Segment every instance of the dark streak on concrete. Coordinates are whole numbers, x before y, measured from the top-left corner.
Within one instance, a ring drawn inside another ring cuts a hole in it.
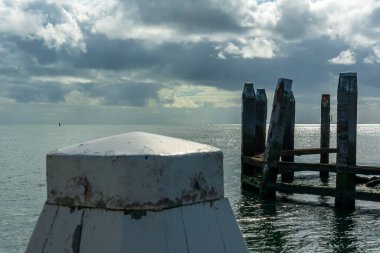
[[[72,207],[74,207],[76,203],[79,203],[79,198],[78,196],[74,198],[68,197],[56,197],[54,201],[56,203],[60,205]]]
[[[124,215],[131,215],[131,218],[136,220],[140,220],[143,217],[147,216],[147,211],[143,210],[135,210],[133,211],[124,211]]]
[[[107,209],[106,208],[107,206],[105,202],[101,200],[99,201],[95,204],[96,209],[97,208]]]
[[[79,253],[80,249],[80,245],[81,239],[82,229],[83,225],[81,224],[79,225],[77,225],[73,234],[72,243],[72,247],[73,253]]]
[[[57,217],[59,208],[57,206],[54,216],[50,225],[49,231],[45,239],[44,246],[43,244],[42,252],[44,252],[47,242],[51,235],[53,226],[56,218]]]
[[[81,219],[81,223],[78,225],[76,227],[73,234],[72,241],[72,247],[73,253],[78,253],[80,252],[80,248],[82,233],[83,225],[84,215],[85,211],[83,209]]]

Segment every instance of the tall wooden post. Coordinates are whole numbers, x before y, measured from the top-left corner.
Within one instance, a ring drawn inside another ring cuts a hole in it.
[[[256,119],[255,140],[255,152],[256,154],[265,152],[266,129],[267,113],[267,99],[265,91],[265,89],[257,89],[256,94]]]
[[[339,78],[338,91],[337,120],[337,163],[336,189],[335,206],[340,209],[349,209],[351,210],[355,208],[355,174],[348,171],[348,166],[352,165],[356,165],[356,147],[357,125],[357,73],[341,73]]]
[[[282,147],[285,130],[287,119],[287,114],[291,96],[291,92],[292,80],[288,79],[280,78],[278,81],[274,97],[270,124],[268,133],[268,137],[266,146],[265,151],[263,167],[263,176],[260,189],[260,197],[264,199],[275,199],[275,190],[273,186],[276,182],[278,172],[277,169],[270,166],[270,163],[274,161],[279,161],[281,154]]]
[[[242,137],[241,156],[251,156],[255,155],[255,144],[256,114],[256,98],[253,83],[245,83],[242,95],[242,118],[241,131]],[[254,170],[251,166],[242,162],[242,166],[241,176],[254,175]]]
[[[330,146],[330,95],[328,94],[322,94],[321,105],[321,117],[320,138],[320,148],[329,148]],[[320,163],[328,164],[329,162],[329,153],[325,153],[320,155]],[[321,170],[320,174],[320,178],[323,182],[327,182],[327,181],[329,177],[329,172],[322,172]]]
[[[295,99],[292,91],[289,92],[291,93],[290,100],[288,110],[288,115],[285,129],[285,133],[282,148],[284,150],[294,150],[294,143],[295,121]],[[287,183],[293,182],[294,178],[294,172],[286,172],[288,173],[283,173],[281,174],[282,182],[289,182]],[[291,156],[285,156],[281,157],[281,160],[287,162],[294,162],[294,155],[289,155]]]

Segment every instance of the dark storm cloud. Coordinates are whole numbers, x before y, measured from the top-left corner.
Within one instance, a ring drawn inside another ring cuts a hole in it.
[[[137,83],[135,82],[121,81],[116,84],[90,84],[78,85],[78,91],[79,91],[91,98],[99,98],[103,99],[105,105],[117,105],[140,106],[146,106],[150,101],[159,102],[158,94],[157,94],[162,85],[157,84]]]
[[[46,47],[41,39],[33,39],[35,40],[28,39],[14,38],[10,41],[13,41],[17,47],[21,52],[25,52],[28,56],[32,56],[33,57],[37,60],[39,64],[44,65],[56,62],[66,57],[67,53],[67,52],[63,51],[59,51]]]
[[[64,101],[64,96],[66,92],[60,85],[49,83],[42,84],[36,84],[18,85],[14,84],[5,89],[4,94],[9,98],[16,100],[16,102],[23,103],[37,102],[40,103],[55,103]]]
[[[285,2],[281,6],[280,13],[280,17],[275,28],[275,32],[283,38],[291,40],[303,38],[309,34],[318,31],[314,31],[314,26],[317,24],[323,24],[323,20],[319,17],[310,11],[309,7],[306,1],[299,3],[293,1]]]
[[[370,16],[370,23],[371,25],[376,27],[380,27],[380,8],[377,8],[373,10],[371,15]]]
[[[124,8],[129,8],[130,2],[134,2],[138,8],[138,15],[142,22],[146,24],[153,25],[159,24],[164,25],[174,26],[181,30],[183,33],[194,32],[208,33],[219,32],[228,32],[239,33],[244,30],[236,19],[236,16],[232,15],[226,11],[219,7],[222,3],[213,3],[209,1],[192,0],[188,1],[167,0],[161,1],[140,0],[136,1],[123,1]]]
[[[112,70],[120,70],[131,69],[148,68],[155,66],[163,61],[163,55],[160,51],[160,48],[155,48],[155,50],[149,50],[144,45],[144,41],[134,40],[111,40],[103,35],[95,35],[89,37],[87,41],[87,52],[75,55],[67,55],[69,61],[72,61],[73,65],[83,68],[88,68]]]
[[[157,92],[161,87],[157,85],[135,84],[131,84],[129,85],[111,85],[100,89],[101,94],[105,99],[105,105],[119,105],[140,106],[144,106],[148,105],[150,99],[158,102],[158,97]]]
[[[145,46],[143,41],[133,40],[111,40],[99,34],[88,38],[87,53],[74,53],[60,52],[44,47],[41,41],[18,41],[17,45],[24,52],[35,57],[39,61],[39,66],[29,65],[29,73],[36,75],[64,75],[71,74],[88,76],[87,70],[96,69],[100,71],[104,70],[117,72],[124,71],[145,70],[145,74],[153,78],[162,79],[171,79],[184,80],[195,85],[207,85],[233,91],[240,89],[243,82],[248,81],[254,81],[260,87],[272,89],[278,77],[288,77],[295,81],[295,87],[303,92],[319,89],[319,84],[329,82],[332,72],[344,71],[348,66],[332,65],[326,63],[332,55],[336,55],[347,48],[339,41],[332,41],[325,38],[304,41],[295,45],[289,45],[287,49],[288,56],[271,59],[262,59],[258,58],[250,59],[237,58],[219,59],[216,54],[214,43],[208,42],[191,43],[186,45],[175,43],[166,43],[155,46],[154,50]],[[125,85],[113,84],[118,80],[109,80],[109,85],[102,88],[107,104],[120,104],[123,97],[131,102],[124,101],[124,104],[139,105],[147,105],[143,95],[151,94],[147,96],[152,99],[157,99],[156,93],[162,86],[158,85],[152,90],[148,90],[147,94],[143,94],[146,88],[143,84],[137,82],[132,85]],[[46,66],[63,60],[64,68],[50,68]],[[143,99],[139,103],[137,95],[140,91]],[[129,96],[125,91],[129,89],[133,96]],[[98,95],[94,93],[89,95]]]
[[[287,50],[290,54],[286,57],[281,57],[273,59],[263,59],[257,58],[253,59],[229,58],[225,60],[217,58],[212,43],[198,43],[193,45],[181,46],[167,45],[159,50],[166,55],[165,61],[160,64],[159,72],[163,75],[187,80],[192,83],[213,86],[229,90],[239,90],[243,82],[251,80],[263,87],[272,89],[278,77],[286,77],[294,79],[298,84],[298,88],[303,91],[314,89],[318,89],[317,85],[328,81],[330,77],[331,66],[327,62],[330,57],[345,49],[338,41],[330,41],[324,38],[313,40],[308,40],[298,44],[289,46]]]

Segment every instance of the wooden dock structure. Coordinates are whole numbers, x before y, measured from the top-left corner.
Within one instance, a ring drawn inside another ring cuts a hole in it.
[[[319,195],[335,197],[335,208],[340,209],[351,210],[355,209],[355,200],[380,201],[380,191],[368,190],[356,190],[357,175],[380,175],[380,167],[356,165],[357,110],[357,102],[358,94],[356,73],[340,73],[337,92],[337,139],[336,148],[330,148],[330,94],[322,94],[321,103],[320,148],[294,149],[295,109],[295,100],[292,89],[292,79],[279,78],[275,92],[267,138],[266,131],[267,99],[264,89],[259,89],[255,92],[253,83],[245,83],[242,96],[242,151],[241,155],[242,169],[241,177],[242,189],[258,192],[261,198],[267,200],[274,200],[278,192]],[[321,181],[327,183],[330,173],[336,173],[336,186],[304,185],[293,183],[294,173],[301,171],[314,171],[319,172]],[[294,156],[312,155],[313,154],[320,154],[320,163],[315,163],[294,162]],[[336,153],[336,163],[329,163],[329,157],[330,153]],[[281,182],[277,181],[281,178]]]

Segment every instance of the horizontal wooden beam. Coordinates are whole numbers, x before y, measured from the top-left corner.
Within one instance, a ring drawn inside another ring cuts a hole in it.
[[[309,163],[295,162],[275,162],[271,163],[271,167],[276,167],[279,169],[279,173],[294,171],[321,171],[332,172],[336,173],[336,164]],[[348,173],[353,173],[365,175],[380,175],[380,167],[371,166],[353,165],[347,167]],[[248,157],[250,156],[242,156],[242,161],[245,163],[256,166],[261,167],[263,163],[262,157],[258,156]]]
[[[328,196],[335,197],[335,188],[331,187],[318,186],[306,185],[295,184],[279,183],[269,185],[269,187],[273,187],[277,191],[285,193],[309,194],[311,195]],[[378,202],[380,202],[380,192],[370,191],[372,192],[366,191],[355,191],[355,199],[360,200]],[[260,188],[260,180],[262,179],[248,176],[242,176],[242,183],[246,184],[256,189]]]
[[[242,161],[242,162],[252,165],[256,166],[260,166],[261,167],[263,163],[263,159],[261,158],[259,158],[255,156],[251,157],[252,156],[243,156],[241,157]]]
[[[370,166],[352,165],[350,166],[348,166],[348,168],[349,172],[358,174],[369,175],[380,175],[380,167]]]
[[[329,187],[318,186],[304,185],[291,184],[283,183],[278,183],[272,186],[273,187],[278,191],[288,193],[309,194],[313,195],[328,196],[335,196],[335,188]]]
[[[289,162],[272,162],[270,166],[275,167],[279,169],[279,173],[293,171],[321,171],[336,172],[336,165],[334,164],[309,163]],[[248,164],[256,166],[262,166],[263,162],[263,160],[259,157],[252,157],[243,156],[242,161]]]
[[[261,179],[249,176],[242,175],[241,180],[242,183],[258,189],[260,189]]]
[[[281,156],[287,156],[294,155],[298,156],[305,155],[322,154],[333,153],[337,153],[337,149],[335,148],[308,148],[306,149],[302,149],[286,150],[282,150],[281,152]]]
[[[360,191],[356,191],[355,194],[355,199],[360,200],[369,201],[380,202],[380,192],[370,192]]]
[[[277,191],[282,192],[289,193],[308,194],[313,195],[328,196],[335,197],[335,188],[329,187],[317,186],[303,185],[287,184],[283,183],[279,184],[279,183],[274,186]],[[360,200],[378,202],[380,202],[380,192],[376,192],[372,191],[373,192],[361,191],[356,191],[354,197],[355,195],[355,199]]]
[[[279,174],[280,173],[288,171],[321,171],[332,172],[336,172],[336,165],[334,164],[311,163],[310,163],[290,162],[277,162],[276,166],[279,170]]]

